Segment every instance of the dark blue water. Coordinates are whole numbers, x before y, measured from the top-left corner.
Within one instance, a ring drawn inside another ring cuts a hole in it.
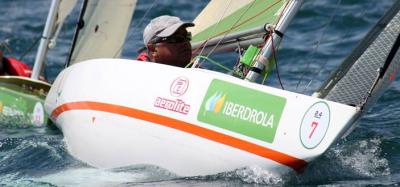
[[[183,178],[157,167],[139,166],[107,170],[95,169],[71,157],[66,150],[62,134],[54,127],[33,128],[8,125],[0,125],[0,186],[113,186],[238,186],[279,185],[376,186],[385,185],[392,186],[400,184],[400,101],[400,80],[397,78],[372,109],[362,117],[357,128],[345,139],[338,142],[319,158],[301,175],[288,174],[280,175],[255,167],[244,168],[211,176]],[[312,93],[329,75],[392,4],[394,0],[371,1],[361,0],[307,0],[289,28],[278,54],[280,75],[286,89],[299,92]],[[33,64],[36,48],[29,49],[41,34],[50,4],[50,0],[0,0],[0,42],[7,41],[9,49],[5,54],[19,58],[24,55],[23,60],[29,64]],[[130,33],[123,51],[123,58],[134,58],[137,54],[136,50],[142,46],[142,30],[151,18],[164,14],[176,15],[185,20],[191,20],[206,5],[206,1],[164,0],[158,2],[144,19],[141,18],[152,5],[152,1],[140,1],[137,7]],[[56,48],[49,53],[46,72],[48,78],[51,82],[62,69],[69,47],[78,11],[76,8],[73,15],[69,17],[60,35]],[[227,64],[235,59],[236,55],[219,55],[214,58]],[[275,73],[270,79],[268,85],[279,86]]]

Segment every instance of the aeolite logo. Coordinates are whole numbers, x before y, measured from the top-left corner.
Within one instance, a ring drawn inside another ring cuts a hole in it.
[[[267,142],[272,143],[286,102],[285,98],[265,93],[255,90],[243,87],[220,80],[213,80],[209,87],[206,95],[204,99],[197,117],[198,120],[215,126],[261,140]]]
[[[185,115],[189,113],[190,109],[190,105],[185,103],[186,102],[181,99],[170,99],[162,97],[157,97],[154,103],[154,106],[160,108],[171,111],[180,113]],[[188,89],[189,85],[189,79],[185,77],[178,77],[171,83],[170,88],[170,94],[175,97],[180,97],[184,95]]]
[[[189,82],[188,78],[182,76],[175,79],[172,83],[170,87],[170,93],[172,96],[179,97],[185,94],[189,86]]]

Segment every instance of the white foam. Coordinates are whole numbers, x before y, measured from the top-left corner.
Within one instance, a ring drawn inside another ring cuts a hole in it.
[[[134,183],[141,182],[156,181],[170,179],[176,176],[161,169],[154,167],[149,166],[149,167],[140,166],[140,167],[125,168],[112,170],[101,169],[91,168],[77,168],[69,169],[45,176],[39,177],[41,178],[32,179],[33,181],[50,183],[59,186],[116,186],[127,183]]]
[[[347,146],[343,148],[334,150],[337,158],[341,165],[347,168],[363,177],[372,177],[384,175],[390,175],[390,170],[388,160],[385,158],[380,157],[381,150],[380,148],[381,140],[376,138],[375,139],[365,140],[359,141],[354,145],[350,147],[354,147],[350,153],[346,153],[349,149]]]
[[[238,179],[246,183],[257,184],[272,185],[283,184],[284,182],[283,176],[284,172],[281,173],[273,172],[266,170],[258,166],[250,166],[248,167],[229,172],[223,173],[214,176],[210,176],[206,178],[221,178],[225,180],[228,179]]]
[[[256,166],[251,166],[253,167],[249,167],[239,170],[236,171],[237,176],[243,181],[248,183],[265,184],[273,185],[274,184],[281,184],[283,183],[283,179],[281,175],[280,174],[269,171]]]
[[[111,171],[92,168],[78,168],[76,169],[71,169],[59,172],[59,173],[49,175],[33,180],[50,183],[59,186],[104,186],[115,185],[123,183],[132,182],[143,181],[147,177],[143,174],[137,173],[133,174],[124,172],[113,172]]]

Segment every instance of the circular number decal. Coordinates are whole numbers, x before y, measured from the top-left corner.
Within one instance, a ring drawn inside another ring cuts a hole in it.
[[[33,112],[32,118],[33,124],[37,126],[41,126],[44,122],[44,112],[43,105],[39,102],[38,101],[35,105]]]
[[[300,138],[302,143],[304,147],[308,149],[312,149],[316,147],[323,139],[328,129],[330,120],[330,112],[329,107],[326,103],[322,102],[317,102],[308,109],[303,118],[302,123],[300,129]]]

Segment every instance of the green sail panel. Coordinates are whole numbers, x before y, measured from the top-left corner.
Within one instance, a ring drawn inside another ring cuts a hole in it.
[[[271,23],[275,24],[278,20],[281,12],[284,8],[288,1],[286,0],[249,0],[251,1],[236,0],[220,2],[214,2],[220,0],[215,0],[210,2],[202,12],[197,17],[194,22],[196,26],[192,31],[193,37],[192,42],[197,42],[218,36],[249,30],[263,26],[267,23]],[[202,22],[211,22],[212,24],[207,25]]]

